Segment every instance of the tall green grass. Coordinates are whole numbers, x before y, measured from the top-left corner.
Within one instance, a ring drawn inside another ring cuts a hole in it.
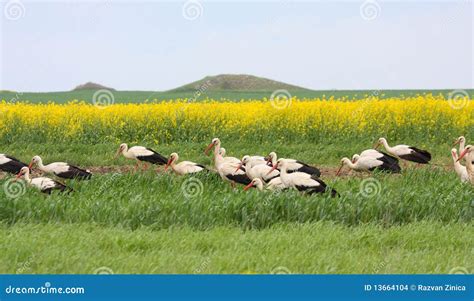
[[[165,174],[156,175],[153,171],[143,174],[118,174],[96,175],[90,182],[69,182],[75,190],[73,194],[45,196],[33,189],[27,189],[25,194],[15,199],[8,198],[4,191],[0,191],[0,223],[13,224],[20,222],[39,223],[57,222],[62,223],[89,223],[128,229],[137,229],[145,226],[154,229],[164,229],[177,226],[184,226],[200,230],[209,229],[220,226],[230,226],[245,229],[263,229],[279,223],[303,223],[319,221],[330,221],[340,224],[352,226],[368,223],[391,226],[426,220],[447,223],[457,222],[464,223],[472,221],[474,207],[474,186],[460,184],[455,174],[439,169],[426,169],[407,170],[403,175],[376,174],[370,180],[355,177],[326,179],[327,183],[342,195],[338,198],[332,198],[328,195],[307,196],[296,191],[287,191],[279,193],[252,191],[244,192],[241,187],[234,190],[215,174],[181,177]],[[4,185],[8,180],[4,179],[0,184]]]

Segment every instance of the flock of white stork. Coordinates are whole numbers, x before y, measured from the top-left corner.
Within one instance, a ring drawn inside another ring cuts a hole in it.
[[[301,161],[292,159],[277,158],[277,153],[271,152],[267,157],[244,155],[242,159],[227,156],[219,138],[214,138],[204,151],[207,156],[213,148],[215,170],[223,180],[229,182],[234,188],[236,183],[245,185],[244,190],[254,187],[260,190],[268,189],[269,190],[293,188],[310,194],[315,193],[330,193],[333,197],[339,194],[333,189],[328,187],[320,178],[321,174],[319,169]],[[390,146],[385,138],[379,138],[373,149],[366,150],[349,158],[342,158],[340,167],[336,175],[338,175],[344,166],[359,172],[372,172],[376,170],[392,173],[401,173],[401,168],[398,160],[410,161],[418,164],[429,164],[432,155],[427,151],[412,146],[404,145]],[[68,191],[73,190],[59,181],[46,177],[31,178],[30,171],[34,167],[46,174],[51,174],[63,179],[73,179],[86,180],[92,177],[91,172],[64,162],[57,162],[44,165],[40,156],[34,156],[28,165],[8,155],[0,154],[0,170],[9,173],[16,174],[16,179],[22,178],[29,184],[48,194],[55,190]],[[115,158],[121,155],[136,162],[135,170],[148,168],[148,164],[165,165],[165,172],[169,167],[178,175],[194,174],[201,172],[211,171],[203,165],[188,161],[179,162],[179,157],[177,153],[173,153],[167,158],[153,150],[142,146],[135,146],[128,148],[127,144],[121,144],[116,153]],[[462,136],[456,140],[454,145],[459,145],[459,158],[456,148],[452,148],[452,156],[454,163],[454,169],[462,182],[469,182],[474,185],[474,149],[472,145],[466,145],[466,138]],[[386,152],[376,150],[382,145]],[[461,164],[464,157],[466,166]]]

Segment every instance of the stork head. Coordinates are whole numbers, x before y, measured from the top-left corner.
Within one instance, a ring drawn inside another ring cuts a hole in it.
[[[240,164],[237,165],[235,172],[236,172],[240,169],[250,161],[250,156],[246,155],[242,157]]]
[[[376,149],[378,149],[379,146],[384,144],[387,143],[386,139],[382,137],[378,139],[373,148]]]
[[[259,189],[263,189],[263,182],[258,178],[254,178],[248,185],[244,187],[244,191],[246,191],[252,187],[257,187]]]
[[[467,145],[469,146],[466,146],[463,152],[462,152],[457,160],[458,161],[459,161],[465,157],[466,155],[470,155],[473,152],[474,148],[472,145]]]
[[[174,162],[178,161],[179,157],[177,153],[173,153],[171,154],[170,155],[168,161],[165,167],[165,171],[167,170],[169,166],[173,164],[173,162]]]
[[[350,162],[355,163],[356,163],[359,158],[360,158],[360,155],[358,154],[354,154],[352,157],[352,161]]]
[[[204,151],[206,155],[208,155],[211,148],[217,146],[221,147],[220,146],[220,139],[218,138],[214,138],[210,141],[212,142],[206,147],[205,151]]]
[[[460,136],[459,138],[454,141],[453,146],[460,145],[458,144],[464,143],[466,142],[466,138],[464,136]]]
[[[34,156],[31,161],[28,167],[30,169],[34,166],[38,165],[38,164],[42,163],[42,160],[40,156]]]
[[[116,158],[122,153],[127,151],[128,149],[128,147],[126,143],[121,143],[114,157],[115,158]]]
[[[265,161],[267,161],[267,165],[272,166],[275,161],[277,160],[277,156],[275,152],[271,152],[265,157]]]
[[[226,153],[226,149],[221,147],[219,150],[219,153],[218,154],[223,157],[225,157]]]
[[[27,167],[23,167],[17,175],[16,178],[17,179],[24,177],[30,173],[30,169]]]
[[[345,165],[350,165],[352,162],[349,158],[345,157],[341,159],[340,163],[341,163],[340,167],[337,172],[336,175],[337,176],[338,176]]]
[[[280,170],[285,170],[286,172],[286,161],[282,158],[280,158],[274,163],[272,167],[267,174],[268,175],[273,172],[273,171],[277,169]]]

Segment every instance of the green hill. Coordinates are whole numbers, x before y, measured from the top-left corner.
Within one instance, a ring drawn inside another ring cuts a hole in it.
[[[210,92],[219,91],[243,91],[247,92],[252,91],[272,91],[280,89],[284,89],[290,91],[310,91],[312,90],[297,86],[269,79],[251,75],[241,74],[240,75],[234,74],[221,74],[223,75],[212,76],[208,76],[202,79],[182,86],[168,91],[169,92],[187,92],[205,90]]]

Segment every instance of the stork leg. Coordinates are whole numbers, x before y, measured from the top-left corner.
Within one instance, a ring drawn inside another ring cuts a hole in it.
[[[235,189],[236,188],[236,184],[233,180],[231,183],[231,187]]]

